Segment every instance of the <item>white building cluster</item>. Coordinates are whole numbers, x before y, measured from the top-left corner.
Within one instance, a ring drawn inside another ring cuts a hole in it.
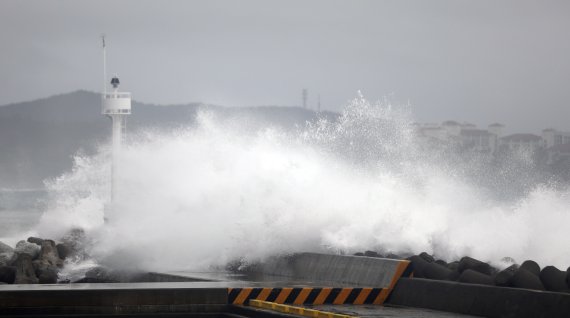
[[[473,151],[487,153],[494,155],[502,151],[522,151],[543,152],[546,156],[546,163],[551,164],[557,162],[566,160],[570,162],[570,132],[564,132],[553,129],[544,129],[541,135],[537,135],[528,133],[521,133],[506,135],[504,133],[504,125],[497,123],[491,124],[485,129],[479,129],[475,125],[468,123],[461,123],[454,121],[445,121],[440,124],[435,124],[415,123],[416,132],[423,141],[430,144],[436,144],[453,145],[464,151]]]

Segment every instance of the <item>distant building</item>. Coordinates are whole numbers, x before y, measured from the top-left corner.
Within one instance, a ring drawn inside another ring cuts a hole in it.
[[[462,128],[460,124],[458,122],[449,120],[450,121],[444,121],[441,125],[442,128],[446,130],[449,135],[451,135],[458,136],[460,133]]]
[[[499,123],[493,123],[488,126],[488,131],[491,133],[495,135],[499,138],[503,136],[505,126]]]
[[[549,165],[558,165],[566,163],[570,163],[570,132],[563,132],[550,128],[542,130],[542,140],[546,155],[546,163]]]
[[[475,125],[468,123],[461,123],[452,120],[448,120],[438,124],[415,124],[418,135],[425,141],[436,141],[443,142],[449,145],[455,145],[464,150],[490,153],[494,153],[497,149],[498,145],[498,140],[502,135],[503,125],[499,124],[494,124],[490,125],[488,130],[478,129]]]
[[[551,128],[549,129],[544,129],[542,132],[543,146],[548,149],[548,148],[559,145],[565,144],[569,144],[570,142],[570,132],[561,132]]]
[[[468,129],[462,129],[460,133],[461,140],[461,144],[462,148],[474,151],[489,153],[494,153],[496,149],[497,143],[497,136],[493,134],[486,130],[476,129],[470,128]]]
[[[413,123],[420,142],[428,147],[454,147],[459,150],[470,152],[470,151],[489,154],[495,156],[502,152],[529,151],[536,155],[534,159],[548,166],[551,171],[570,180],[570,132],[563,132],[552,129],[544,129],[540,135],[525,133],[518,133],[505,136],[504,132],[505,126],[499,123],[490,124],[486,129],[478,129],[474,124],[462,123],[448,119],[440,124],[434,123]]]
[[[549,165],[553,165],[564,163],[570,163],[570,142],[566,143],[560,144],[550,147],[546,149],[546,163]]]
[[[549,163],[561,158],[565,158],[568,154],[568,148],[570,148],[570,132],[563,132],[552,129],[544,129],[541,136],[527,133],[520,133],[504,136],[505,125],[498,123],[491,124],[485,129],[478,129],[475,125],[468,123],[461,123],[451,120],[445,120],[441,124],[433,123],[413,123],[421,142],[428,144],[444,144],[448,146],[455,146],[463,150],[470,151],[474,151],[494,154],[498,151],[517,151],[521,150],[536,151],[542,151],[547,155]]]
[[[436,124],[416,124],[416,130],[419,136],[427,140],[431,139],[433,142],[434,140],[441,141],[448,141],[448,132],[443,128]]]
[[[499,144],[502,149],[514,151],[523,150],[532,151],[536,151],[543,147],[542,146],[543,142],[541,137],[537,135],[525,133],[519,133],[506,136],[499,139]]]

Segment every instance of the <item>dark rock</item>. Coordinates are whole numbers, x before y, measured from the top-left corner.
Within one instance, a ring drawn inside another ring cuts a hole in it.
[[[43,239],[36,237],[29,237],[27,240],[27,242],[35,244],[39,246],[41,246],[43,241],[44,241]]]
[[[2,242],[0,242],[0,266],[8,266],[13,262],[14,256],[14,249],[10,246]]]
[[[7,252],[3,253],[0,253],[0,266],[10,266],[13,262],[15,259],[15,253],[13,252]]]
[[[449,269],[445,266],[432,262],[427,264],[423,269],[423,275],[425,278],[441,280],[452,280],[457,279],[458,273]]]
[[[57,282],[59,268],[63,267],[63,262],[60,258],[54,241],[50,240],[43,240],[42,243],[39,258],[33,262],[33,267],[36,275],[41,283],[48,283],[52,284]]]
[[[72,253],[65,256],[68,257],[72,256],[77,259],[90,259],[89,255],[86,252],[86,246],[90,244],[86,235],[83,229],[77,228],[70,231],[60,239],[61,243],[67,246],[71,247]],[[63,259],[63,254],[59,256]]]
[[[440,265],[443,266],[447,267],[448,265],[448,263],[443,260],[436,260],[435,263]]]
[[[460,275],[458,279],[458,282],[473,284],[490,285],[494,285],[493,278],[489,275],[484,274],[480,272],[470,269],[465,269]]]
[[[546,266],[540,273],[540,279],[544,286],[546,290],[550,291],[561,292],[569,288],[566,283],[566,272],[561,271],[557,268],[553,266]]]
[[[63,260],[64,260],[68,257],[72,256],[74,254],[74,250],[73,246],[69,243],[61,243],[56,245],[56,248],[58,252],[59,257]]]
[[[545,290],[544,286],[539,278],[540,277],[525,269],[521,266],[516,272],[511,279],[511,283],[512,287],[530,289],[541,290]]]
[[[414,277],[422,278],[425,277],[424,274],[424,270],[429,263],[419,256],[415,255],[408,258],[410,260]]]
[[[516,261],[511,257],[503,257],[501,260],[501,262],[505,263],[516,264]]]
[[[493,268],[487,263],[485,263],[476,259],[469,257],[463,257],[460,261],[458,266],[458,270],[461,274],[462,273],[466,270],[472,270],[489,276],[493,274],[494,272]]]
[[[540,267],[537,262],[530,260],[525,260],[520,266],[521,269],[524,269],[529,272],[537,276],[537,277],[540,276]]]
[[[84,245],[87,243],[87,237],[83,229],[75,228],[77,229],[73,229],[64,236],[61,238],[61,242],[67,244],[72,247],[75,251],[83,250]]]
[[[39,260],[49,265],[56,266],[61,268],[63,265],[63,261],[59,257],[58,251],[55,244],[54,240],[45,240],[42,242]]]
[[[61,241],[65,243],[71,243],[71,244],[84,242],[86,238],[86,235],[84,230],[80,228],[75,228],[73,229],[72,229],[66,234],[61,238]]]
[[[0,282],[7,283],[5,284],[10,284],[14,283],[16,272],[16,268],[12,266],[0,266]]]
[[[512,285],[512,281],[511,283],[512,278],[515,274],[519,267],[517,264],[514,264],[496,274],[495,278],[494,279],[495,285],[505,287],[511,287]]]
[[[32,264],[32,259],[30,255],[26,254],[18,254],[15,264],[16,270],[16,274],[14,282],[16,284],[37,284],[39,281],[35,274],[34,268]]]
[[[32,260],[37,259],[40,253],[40,247],[36,244],[21,240],[16,245],[14,252],[20,254],[27,254],[31,256]]]
[[[459,263],[458,261],[455,261],[448,263],[447,266],[450,270],[454,271],[458,271]]]
[[[53,284],[57,283],[58,275],[58,268],[53,266],[51,266],[39,271],[38,279],[40,284]]]
[[[108,279],[112,280],[114,278],[111,270],[107,268],[101,266],[97,266],[89,270],[85,273],[85,277],[90,278],[104,279]]]
[[[14,249],[10,246],[0,241],[0,253],[13,252]]]
[[[400,260],[405,258],[401,255],[395,254],[393,253],[389,253],[385,255],[384,258],[391,259],[395,259]]]
[[[364,253],[360,252],[356,252],[358,253],[355,253],[352,255],[357,256],[364,256]]]
[[[242,259],[243,258],[238,258],[228,262],[225,266],[225,270],[232,273],[240,273],[243,267],[246,266],[247,266],[247,262]]]
[[[83,278],[78,280],[72,283],[117,283],[120,282],[115,280],[111,280],[100,278],[91,278],[85,277]]]
[[[370,257],[374,257],[379,258],[377,257],[382,257],[381,255],[374,251],[370,251],[368,250],[364,252],[364,256]]]
[[[43,275],[44,276],[53,276],[52,273],[55,272],[56,274],[59,272],[59,268],[57,266],[50,264],[49,263],[38,259],[32,262],[34,269],[35,273],[38,278]]]
[[[435,261],[434,257],[431,255],[425,252],[423,252],[419,254],[419,257],[423,258],[426,262],[430,263]]]
[[[74,283],[116,283],[121,281],[120,275],[115,273],[109,269],[101,266],[99,266],[91,269],[86,272],[84,278],[77,281]]]

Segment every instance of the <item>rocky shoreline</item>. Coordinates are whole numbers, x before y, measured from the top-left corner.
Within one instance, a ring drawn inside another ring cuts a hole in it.
[[[445,281],[454,281],[462,283],[528,289],[546,291],[570,293],[570,266],[565,272],[553,266],[546,266],[541,268],[539,264],[532,260],[527,260],[518,265],[512,258],[505,258],[504,262],[512,264],[501,271],[485,262],[466,256],[460,259],[449,263],[445,261],[436,259],[433,255],[423,252],[422,253],[405,258],[411,262],[413,277]],[[396,255],[389,255],[385,256],[373,251],[365,251],[367,252],[353,254],[357,256],[380,257],[405,259]]]
[[[54,240],[44,240],[30,236],[27,241],[19,241],[14,248],[5,244],[0,241],[0,284],[53,284],[58,282],[58,275],[63,266],[64,261],[73,248],[67,243],[60,243],[56,244]]]
[[[71,261],[88,258],[83,247],[85,240],[85,233],[79,229],[72,230],[59,240],[45,239],[34,237],[30,237],[26,240],[21,240],[12,247],[0,241],[0,284],[45,284],[68,283],[71,281],[61,279],[60,274],[64,267],[66,260]]]
[[[33,237],[18,242],[12,247],[0,241],[0,285],[5,284],[58,284],[81,283],[112,283],[173,281],[196,281],[188,278],[171,276],[150,272],[143,272],[135,269],[127,270],[115,270],[89,261],[91,258],[86,251],[85,247],[89,242],[82,229],[74,229],[59,240],[45,239]],[[80,270],[69,269],[76,267],[77,263],[88,264]]]
[[[154,281],[148,273],[116,271],[97,265],[87,269],[81,276],[73,280],[60,275],[67,261],[73,262],[90,258],[85,252],[84,245],[86,240],[84,232],[80,230],[73,230],[58,241],[33,237],[20,241],[13,247],[0,242],[0,284],[45,284],[68,283],[108,283]],[[565,272],[553,266],[540,267],[538,263],[532,260],[527,260],[519,264],[509,258],[504,259],[505,263],[512,265],[501,270],[492,266],[488,263],[466,256],[457,261],[449,262],[438,259],[425,252],[407,257],[398,256],[394,254],[382,255],[373,251],[368,251],[361,253],[355,253],[356,256],[403,259],[411,261],[411,267],[407,272],[413,273],[411,277],[445,281],[452,281],[463,283],[537,290],[570,293],[570,267]],[[229,265],[226,270],[232,272],[241,272]]]

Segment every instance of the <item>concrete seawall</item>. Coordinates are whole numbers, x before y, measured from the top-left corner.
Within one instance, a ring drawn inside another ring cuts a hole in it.
[[[417,307],[493,318],[506,317],[528,318],[541,317],[568,317],[570,313],[570,294],[491,286],[413,278],[401,278],[387,300],[387,304],[410,307]]]
[[[144,276],[145,281],[163,281],[156,283],[119,283],[36,285],[10,285],[0,286],[0,315],[52,315],[72,314],[76,315],[91,314],[104,315],[133,314],[186,313],[210,313],[214,315],[227,312],[231,305],[247,305],[251,299],[303,305],[324,304],[382,304],[386,299],[399,278],[408,268],[409,262],[389,259],[304,253],[286,257],[275,258],[259,267],[262,275],[276,279],[264,279],[251,281],[237,280],[216,281],[204,282],[204,277],[179,276],[170,274],[150,273]],[[176,280],[185,282],[171,282]]]
[[[243,276],[232,280],[228,274],[225,280],[205,282],[207,275],[202,274],[195,277],[155,273],[149,273],[145,279],[163,281],[158,283],[71,284],[43,285],[0,285],[0,316],[93,315],[137,315],[154,314],[220,317],[231,316],[232,310],[242,310],[252,300],[303,306],[330,305],[385,304],[429,309],[471,315],[489,317],[567,317],[570,312],[570,294],[521,289],[415,278],[409,278],[411,267],[408,261],[377,258],[302,253],[286,257],[275,258],[255,268],[263,279],[250,281],[242,280]],[[164,282],[176,280],[185,282]]]
[[[324,282],[331,282],[337,284],[345,284],[348,286],[356,286],[386,288],[392,288],[400,276],[407,275],[409,261],[366,257],[333,255],[312,253],[302,253],[284,257],[280,257],[272,259],[263,264],[261,272],[266,275],[288,277],[301,280]]]
[[[102,315],[125,314],[167,313],[217,313],[225,311],[228,303],[227,298],[227,288],[220,287],[204,283],[131,283],[129,284],[86,284],[64,285],[13,285],[0,287],[0,316],[13,315],[34,315],[43,316],[47,315],[92,314]]]
[[[230,290],[229,299],[230,303],[238,305],[248,304],[250,300],[268,301],[283,304],[315,305],[322,304],[372,304],[379,305],[383,304],[400,277],[409,269],[410,261],[402,260],[307,253],[302,253],[283,257],[276,257],[254,268],[253,274],[260,280],[266,283],[266,288],[253,288],[249,286],[245,288],[234,288]],[[288,280],[289,286],[285,288],[271,288],[273,281],[283,280],[284,277]]]

